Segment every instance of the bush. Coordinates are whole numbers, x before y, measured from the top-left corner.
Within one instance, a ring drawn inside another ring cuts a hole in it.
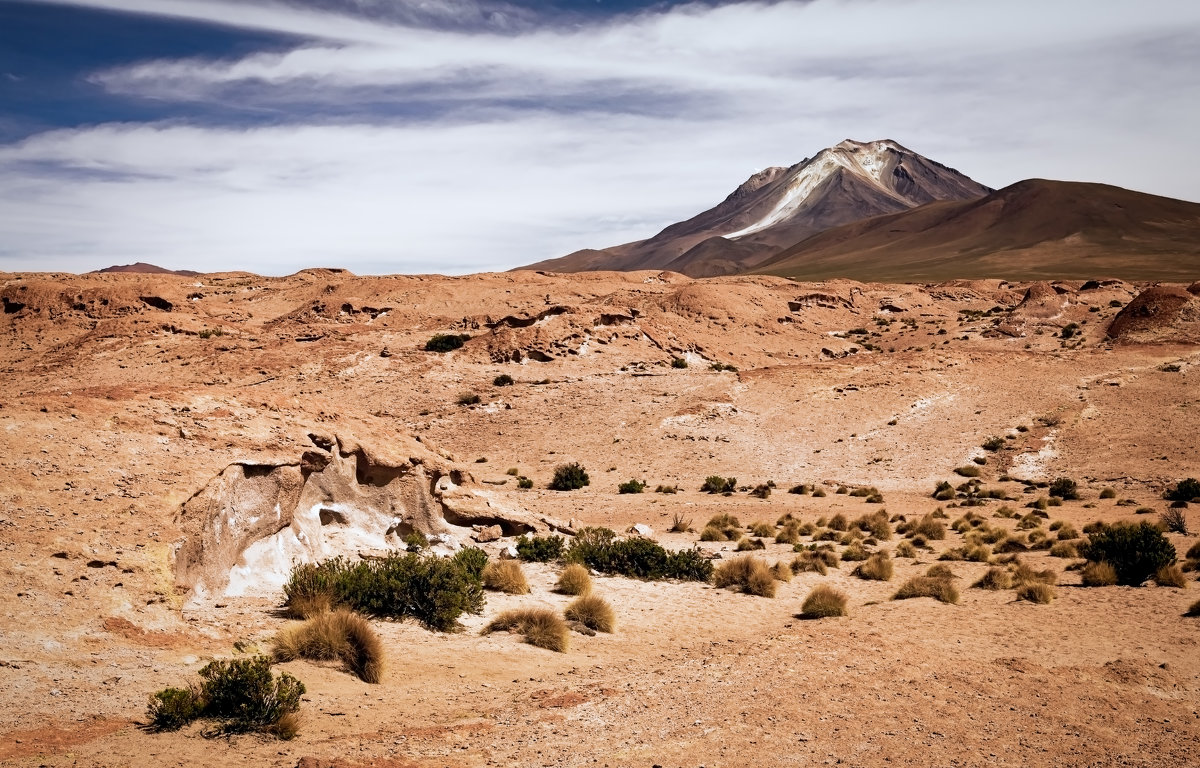
[[[954,472],[960,476],[972,478],[979,477],[981,472],[978,466],[967,465],[960,467],[954,469]]]
[[[464,334],[435,334],[424,344],[424,351],[443,353],[455,350],[461,348],[466,341],[470,340],[471,336]]]
[[[516,541],[515,545],[518,556],[521,560],[531,562],[549,562],[560,558],[564,550],[564,539],[560,536],[535,536],[531,537],[523,535]]]
[[[932,495],[935,500],[944,501],[953,500],[956,496],[955,490],[951,483],[944,481],[940,481],[937,485]]]
[[[284,662],[302,658],[314,660],[341,660],[348,671],[368,683],[377,684],[381,681],[384,662],[383,644],[366,619],[348,610],[342,609],[314,617],[303,623],[286,629],[277,634],[273,642],[272,651],[275,660]]]
[[[517,485],[519,489],[532,489],[534,484],[532,480],[524,476],[520,476],[518,479]]]
[[[553,478],[549,486],[549,490],[562,491],[572,491],[590,485],[590,479],[584,467],[577,462],[557,466]]]
[[[618,540],[614,532],[605,528],[583,528],[577,533],[565,555],[566,561],[580,563],[602,573],[612,573],[647,580],[670,579],[708,581],[713,571],[712,563],[696,550],[669,552],[652,540],[639,537]]]
[[[1200,499],[1200,480],[1189,477],[1189,478],[1179,481],[1174,488],[1169,489],[1163,494],[1163,498],[1172,501],[1182,501],[1189,502],[1196,499]]]
[[[845,515],[841,513],[837,513],[828,523],[828,527],[833,530],[841,532],[847,531],[849,527],[849,523]]]
[[[1180,565],[1173,564],[1159,569],[1153,578],[1158,586],[1184,588],[1187,586],[1186,579]]]
[[[1006,442],[1003,437],[993,436],[983,442],[981,447],[988,451],[993,452],[998,451],[1005,446]]]
[[[1200,560],[1200,541],[1198,541],[1189,548],[1186,554],[1186,558],[1190,560]]]
[[[1016,594],[1018,599],[1039,604],[1047,604],[1051,602],[1057,594],[1054,587],[1048,584],[1037,582],[1025,584],[1018,588]]]
[[[676,486],[668,485],[658,485],[655,489],[655,493],[674,495],[678,493],[680,489]]]
[[[589,595],[579,597],[567,606],[564,611],[566,619],[579,622],[590,629],[601,632],[610,633],[615,629],[615,614],[609,603],[599,596]]]
[[[750,533],[754,536],[763,538],[772,537],[775,535],[775,527],[766,522],[760,521],[754,523],[749,526]]]
[[[204,701],[198,688],[191,687],[187,688],[167,688],[152,695],[148,707],[148,714],[151,728],[156,731],[175,731],[201,717],[204,711]]]
[[[691,522],[693,521],[689,518],[685,518],[682,513],[676,512],[672,514],[672,525],[668,528],[668,532],[681,533],[686,533],[692,531]]]
[[[826,575],[828,571],[828,567],[824,560],[814,552],[809,551],[805,551],[796,556],[791,563],[790,567],[793,573],[811,572],[815,572],[821,575]]]
[[[743,556],[726,562],[716,568],[713,574],[713,584],[719,588],[736,587],[745,593],[765,597],[774,598],[776,590],[776,583],[770,567],[763,561],[753,557]]]
[[[324,599],[330,607],[342,606],[379,617],[400,618],[411,615],[431,628],[443,631],[455,629],[462,612],[479,613],[483,606],[482,569],[487,560],[481,550],[467,547],[450,558],[406,553],[352,563],[341,556],[319,564],[304,564],[296,567],[284,587],[285,605],[291,615],[305,615],[299,608]]]
[[[766,499],[770,497],[772,488],[769,484],[760,484],[750,491],[750,495],[762,499]]]
[[[813,498],[823,498],[827,495],[826,491],[822,488],[815,488],[812,493]]]
[[[555,591],[564,594],[582,596],[589,594],[592,589],[592,579],[586,567],[577,563],[573,563],[566,566],[555,585]]]
[[[1078,491],[1076,482],[1068,478],[1060,477],[1051,482],[1048,491],[1050,497],[1068,500],[1076,500],[1080,498]]]
[[[1001,590],[1006,590],[1012,588],[1012,578],[1010,573],[1006,569],[995,567],[991,567],[973,586],[977,588],[996,591]]]
[[[1144,522],[1137,524],[1103,525],[1090,534],[1084,555],[1090,560],[1108,562],[1115,570],[1119,584],[1138,586],[1163,567],[1172,564],[1175,559],[1175,548],[1157,527],[1149,523]]]
[[[513,377],[508,374],[503,374],[496,376],[493,380],[493,385],[497,387],[511,386],[515,383]]]
[[[1050,550],[1050,556],[1059,558],[1072,559],[1079,557],[1079,554],[1075,545],[1069,541],[1057,541],[1052,546]]]
[[[821,618],[847,616],[847,594],[827,585],[819,585],[811,590],[802,605],[802,615],[806,618]]]
[[[175,730],[193,720],[200,718],[219,721],[215,729],[216,733],[265,732],[287,739],[295,735],[296,723],[292,714],[299,710],[300,698],[306,691],[305,686],[289,673],[281,673],[277,679],[271,672],[271,659],[264,655],[250,658],[211,662],[199,671],[202,681],[199,686],[185,689],[169,688],[154,694],[151,698],[148,712],[152,727],[157,730]]]
[[[896,557],[915,558],[917,557],[917,552],[916,548],[912,542],[906,540],[901,542],[896,546],[895,553]]]
[[[733,493],[736,489],[736,477],[725,477],[714,475],[706,478],[700,490],[709,493]]]
[[[766,546],[764,541],[760,539],[754,539],[746,537],[743,537],[738,543],[735,550],[740,552],[745,551],[752,551],[765,549]]]
[[[917,576],[906,581],[895,594],[892,599],[899,600],[927,597],[931,597],[944,603],[953,604],[958,602],[959,594],[957,589],[949,578],[925,576]]]
[[[853,573],[861,579],[881,581],[889,581],[893,575],[893,564],[887,552],[879,552],[870,557],[856,568]]]
[[[1100,491],[1099,498],[1102,499],[1111,499],[1116,498],[1116,494],[1115,489],[1110,487],[1106,487]]]
[[[671,367],[677,369],[686,369],[688,366],[686,359],[679,357],[674,357],[671,362]]]
[[[568,628],[564,620],[553,610],[542,608],[528,608],[503,611],[484,628],[483,633],[487,634],[496,631],[512,631],[522,635],[528,644],[558,652],[566,652],[568,643]]]
[[[466,406],[479,404],[481,401],[481,397],[477,394],[473,392],[463,392],[457,399],[456,404]]]
[[[482,573],[483,584],[485,588],[516,595],[527,594],[531,591],[528,583],[518,562],[511,560],[488,562]]]
[[[865,561],[871,556],[862,546],[859,542],[856,541],[846,547],[841,554],[840,559],[845,562],[860,561]]]
[[[772,575],[777,581],[786,582],[791,582],[793,578],[793,573],[790,566],[783,562],[777,562],[771,569]]]
[[[1165,529],[1172,532],[1184,535],[1188,535],[1189,531],[1185,514],[1179,508],[1170,508],[1162,513],[1160,517],[1160,522]]]
[[[946,535],[945,525],[938,519],[932,515],[925,515],[913,527],[909,529],[908,533],[914,536],[918,535],[922,536],[927,540],[944,540]]]
[[[622,483],[618,486],[618,492],[621,494],[639,494],[644,492],[646,485],[644,482],[634,479],[630,479],[629,481]]]

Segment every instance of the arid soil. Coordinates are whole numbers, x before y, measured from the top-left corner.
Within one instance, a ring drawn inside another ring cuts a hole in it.
[[[990,280],[915,286],[747,277],[695,280],[664,272],[360,278],[338,270],[308,270],[289,277],[0,274],[0,715],[0,764],[22,766],[208,765],[213,766],[790,766],[824,764],[912,766],[1200,766],[1200,619],[1182,616],[1200,596],[1194,570],[1186,587],[1081,587],[1075,561],[1032,550],[1024,562],[1057,572],[1057,598],[1045,606],[971,587],[988,565],[950,561],[962,599],[952,606],[926,598],[892,601],[896,588],[964,539],[955,533],[897,564],[890,582],[858,580],[849,562],[823,576],[802,572],[767,599],[696,584],[596,576],[596,591],[616,607],[615,634],[575,635],[560,655],[481,628],[500,611],[513,606],[563,606],[571,599],[551,592],[559,566],[526,563],[532,595],[495,595],[455,633],[435,633],[414,622],[373,621],[390,654],[383,683],[369,686],[331,664],[296,661],[281,666],[305,682],[302,731],[292,742],[252,735],[205,739],[199,725],[169,734],[144,729],[149,694],[191,680],[208,660],[264,651],[283,626],[278,593],[198,594],[179,582],[179,554],[196,531],[180,510],[231,466],[307,467],[315,440],[367,446],[410,477],[455,476],[454,489],[417,494],[449,517],[456,504],[547,527],[650,525],[661,544],[733,557],[733,542],[697,542],[709,517],[729,512],[745,523],[872,513],[918,517],[943,506],[949,523],[966,511],[931,498],[935,485],[979,457],[982,483],[1012,497],[972,508],[994,526],[1016,526],[997,512],[1047,495],[1016,480],[1075,479],[1083,497],[1048,509],[1049,521],[1157,520],[1165,487],[1200,472],[1200,298],[1184,284],[1143,298],[1108,337],[1113,318],[1147,287],[1113,280],[1029,285]],[[823,582],[850,594],[847,618],[798,619],[804,596]],[[705,476],[736,476],[740,488],[775,482],[770,498],[700,493]],[[570,493],[546,490],[556,465],[573,460],[587,467],[592,484]],[[435,332],[471,335],[464,347],[441,355],[422,348]],[[1195,504],[1183,511],[1193,535],[1168,534],[1180,558],[1200,538]],[[792,546],[766,540],[765,561],[792,561]],[[647,493],[618,495],[617,485],[634,477],[648,482]],[[836,490],[874,485],[881,505]],[[797,483],[817,484],[825,497],[786,493]],[[667,533],[677,514],[698,532]],[[993,435],[1005,439],[999,452],[979,447]],[[496,557],[512,536],[482,545]],[[471,527],[446,528],[469,545]],[[519,490],[510,468],[535,482]],[[895,550],[897,536],[872,548]]]

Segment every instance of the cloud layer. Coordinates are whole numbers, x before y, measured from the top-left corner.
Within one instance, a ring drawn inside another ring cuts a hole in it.
[[[600,247],[649,236],[662,226],[713,205],[758,167],[790,164],[844,138],[891,138],[994,187],[1032,176],[1101,181],[1177,197],[1200,200],[1200,180],[1171,153],[1187,153],[1200,109],[1200,6],[1179,3],[1013,2],[993,7],[942,0],[834,0],[689,6],[569,23],[510,4],[445,0],[412,4],[346,0],[335,5],[166,0],[91,0],[85,5],[297,35],[303,42],[291,50],[224,59],[154,60],[87,73],[87,78],[116,97],[205,105],[241,115],[241,120],[105,124],[46,132],[0,148],[0,269],[89,269],[142,259],[167,266],[282,273],[317,264],[344,266],[360,272],[458,272],[508,268],[585,247]]]

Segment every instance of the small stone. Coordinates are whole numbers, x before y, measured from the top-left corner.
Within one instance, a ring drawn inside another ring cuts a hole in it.
[[[475,542],[484,543],[495,541],[499,539],[503,536],[503,529],[498,525],[494,525],[483,528],[473,535]]]

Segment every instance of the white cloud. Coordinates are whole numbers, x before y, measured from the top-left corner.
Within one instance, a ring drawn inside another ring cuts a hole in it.
[[[89,0],[88,5],[173,15],[305,35],[313,41],[290,52],[223,61],[191,60],[147,62],[94,74],[95,81],[120,94],[249,107],[270,104],[287,116],[287,124],[253,129],[180,125],[112,125],[43,134],[0,150],[0,256],[0,266],[31,268],[53,258],[76,270],[138,259],[175,266],[285,272],[320,262],[365,271],[464,271],[499,268],[643,237],[717,202],[757,167],[792,163],[844,138],[892,138],[995,187],[1030,176],[1101,181],[1198,200],[1200,185],[1186,163],[1172,162],[1163,147],[1187,148],[1200,114],[1200,89],[1193,75],[1200,63],[1200,4],[1014,0],[1001,6],[933,0],[828,0],[685,7],[577,28],[544,27],[521,32],[431,30],[276,4],[169,0]],[[370,114],[381,96],[404,101],[417,118],[402,122]],[[318,103],[347,114],[336,124],[318,125],[300,106]],[[468,19],[479,6],[455,0],[438,11]]]

